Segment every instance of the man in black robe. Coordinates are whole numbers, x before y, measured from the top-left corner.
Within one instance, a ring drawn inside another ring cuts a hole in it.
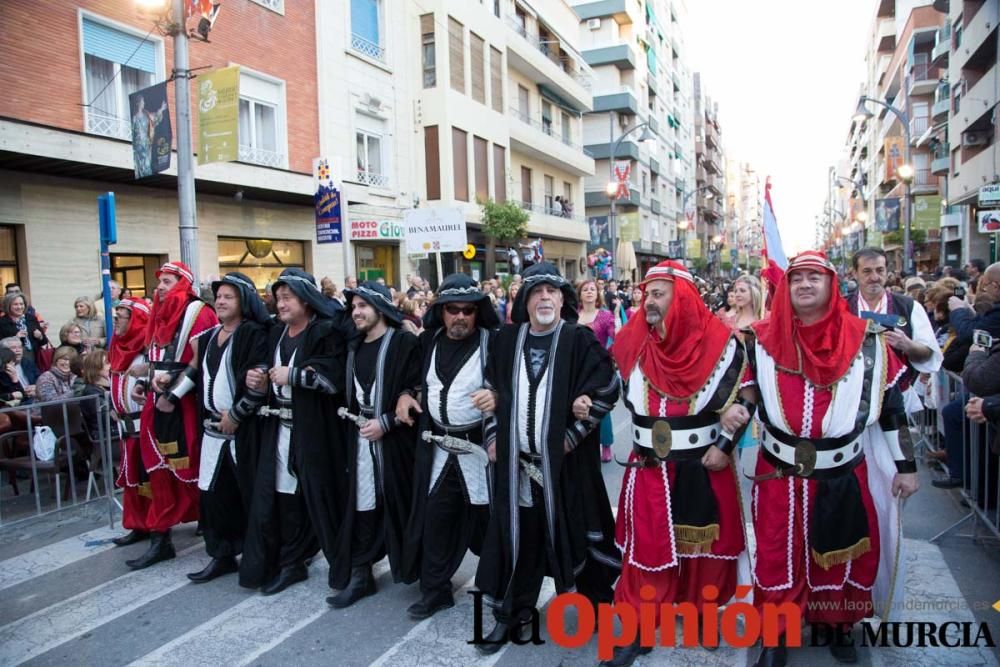
[[[349,342],[346,366],[346,402],[348,409],[359,421],[346,420],[347,434],[346,444],[349,488],[336,558],[331,563],[331,587],[341,592],[326,599],[334,608],[345,608],[376,591],[371,566],[388,554],[394,581],[401,581],[404,531],[410,512],[412,493],[415,435],[413,428],[396,420],[395,409],[399,397],[406,391],[415,393],[420,383],[420,364],[417,337],[400,329],[403,314],[393,305],[389,289],[378,283],[369,281],[344,292],[358,335]]]
[[[196,350],[191,366],[198,381],[203,431],[199,478],[201,524],[210,561],[202,571],[186,575],[194,583],[205,583],[217,577],[237,571],[236,557],[242,550],[257,454],[257,409],[266,397],[264,392],[248,388],[245,381],[250,368],[263,369],[268,368],[266,343],[270,319],[251,279],[239,272],[233,272],[212,284],[215,309],[220,323],[195,342]]]
[[[410,583],[419,577],[422,598],[407,609],[411,618],[422,619],[454,605],[451,580],[469,548],[478,556],[489,519],[489,488],[485,441],[495,438],[495,394],[485,387],[484,374],[492,332],[500,323],[490,300],[467,274],[452,274],[442,282],[432,308],[424,317],[425,328],[419,337],[422,357],[421,390],[419,400],[407,393],[400,397],[396,412],[398,420],[413,425],[413,413],[420,413],[419,432],[429,431],[436,436],[450,436],[474,443],[481,450],[468,454],[455,454],[432,442],[417,440],[413,506],[407,530],[404,582]]]
[[[488,383],[498,392],[496,440],[488,446],[495,459],[496,479],[492,513],[475,580],[485,602],[494,609],[497,624],[477,649],[492,654],[538,614],[534,609],[544,576],[552,576],[558,593],[575,590],[595,603],[612,601],[612,586],[621,566],[614,540],[614,521],[600,469],[598,424],[619,397],[619,384],[608,355],[589,328],[577,325],[575,291],[552,264],[542,261],[525,270],[523,285],[513,305],[512,324],[501,330],[493,345],[486,373]],[[580,421],[573,416],[574,403],[589,403],[589,415]]]
[[[259,390],[268,387],[268,404],[261,409],[261,449],[246,544],[240,570],[240,585],[260,588],[264,595],[274,594],[308,577],[306,563],[321,547],[332,567],[347,490],[342,427],[335,412],[342,404],[344,320],[338,303],[324,299],[312,275],[292,267],[283,271],[272,287],[281,326],[273,327],[268,342],[268,372],[249,371],[247,385]]]

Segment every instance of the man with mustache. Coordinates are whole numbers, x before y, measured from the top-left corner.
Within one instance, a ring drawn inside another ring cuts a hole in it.
[[[345,402],[348,410],[363,421],[346,421],[348,496],[335,560],[331,564],[331,587],[341,592],[326,599],[334,608],[345,608],[376,591],[371,567],[387,554],[394,581],[401,581],[404,534],[411,507],[414,457],[414,428],[396,419],[396,403],[403,393],[416,395],[420,382],[420,364],[417,337],[400,329],[403,315],[393,304],[388,287],[377,282],[367,281],[344,292],[357,334],[347,346]]]
[[[497,334],[486,369],[486,380],[498,393],[496,439],[487,445],[496,471],[493,509],[475,580],[485,602],[493,608],[497,624],[477,648],[484,653],[494,653],[537,617],[535,606],[544,576],[553,576],[558,593],[575,589],[595,604],[611,600],[620,562],[613,540],[614,521],[601,473],[598,425],[619,397],[619,385],[609,357],[589,328],[577,325],[576,292],[552,264],[542,261],[525,270],[523,284],[513,305],[512,324]],[[574,404],[585,417],[574,416]]]
[[[893,497],[909,497],[919,486],[902,396],[897,385],[907,370],[881,328],[850,313],[836,286],[836,269],[821,252],[807,251],[793,258],[776,289],[770,318],[753,324],[746,341],[748,357],[760,395],[758,406],[764,427],[753,490],[754,528],[757,540],[753,602],[763,614],[764,605],[791,603],[800,607],[804,622],[830,625],[846,635],[855,623],[876,612],[885,619],[892,605],[901,603],[904,555],[896,564],[897,521],[879,521],[899,508]],[[764,648],[756,664],[763,667],[786,665],[787,653],[783,634],[778,646]],[[857,652],[852,643],[834,642],[829,648],[838,662],[857,662]]]
[[[260,449],[240,570],[240,586],[260,589],[263,595],[272,595],[308,578],[307,562],[321,547],[328,561],[334,558],[347,489],[342,428],[335,411],[343,404],[343,350],[345,343],[343,311],[338,303],[324,298],[312,275],[298,268],[287,268],[271,286],[277,310],[278,325],[271,327],[267,348],[267,369],[252,368],[247,371],[247,388],[267,394],[267,404],[259,409]]]
[[[667,260],[650,269],[641,285],[643,296],[642,308],[619,332],[612,350],[624,384],[624,399],[632,415],[633,446],[619,500],[616,541],[623,554],[622,573],[616,586],[615,602],[638,609],[642,603],[692,603],[700,610],[706,602],[702,591],[707,584],[717,587],[717,596],[707,601],[725,604],[736,592],[738,558],[746,549],[739,493],[730,455],[748,420],[752,389],[739,391],[746,370],[744,349],[726,324],[711,313],[700,298],[692,276],[679,262]],[[632,664],[637,656],[652,649],[640,647],[638,637],[631,645],[622,647],[605,664],[617,667]],[[639,597],[644,586],[654,587],[656,598]],[[710,639],[705,648],[717,647]]]
[[[429,431],[438,436],[448,435],[475,443],[478,448],[495,438],[495,394],[485,387],[484,373],[494,329],[500,324],[488,294],[478,290],[472,278],[465,274],[452,274],[441,283],[432,307],[423,320],[425,327],[419,338],[422,352],[421,389],[419,400],[407,393],[400,397],[396,411],[399,421],[413,425],[415,413],[419,413],[418,432]],[[451,453],[434,443],[417,440],[413,508],[407,529],[404,582],[420,581],[421,599],[407,609],[411,618],[421,619],[454,605],[451,580],[468,549],[479,555],[489,516],[489,487],[484,450],[481,456]]]

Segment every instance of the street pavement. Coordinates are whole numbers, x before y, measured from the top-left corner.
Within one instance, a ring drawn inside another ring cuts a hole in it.
[[[467,642],[472,636],[472,597],[467,594],[474,581],[476,558],[468,555],[455,578],[457,606],[420,623],[408,619],[404,609],[420,597],[416,586],[393,585],[385,560],[375,567],[379,593],[345,610],[333,610],[325,603],[327,565],[320,555],[311,565],[309,580],[271,598],[240,588],[232,575],[200,586],[189,583],[184,574],[201,569],[208,559],[191,523],[173,531],[178,558],[135,573],[123,564],[146,549],[145,543],[117,549],[109,541],[122,530],[108,525],[106,504],[98,502],[0,528],[0,665],[276,665],[287,667],[302,665],[494,665],[520,667],[551,665],[594,665],[597,661],[596,640],[578,649],[562,649],[550,640],[542,622],[542,646],[508,646],[490,658],[481,658]],[[904,517],[907,597],[925,607],[903,613],[903,620],[988,622],[994,638],[1000,642],[1000,614],[989,607],[1000,598],[1000,557],[995,542],[975,542],[957,532],[934,544],[927,540],[964,514],[956,495],[930,487],[931,472],[921,468],[922,490],[907,505]],[[998,651],[987,648],[909,648],[860,648],[860,664],[877,666],[1000,665]],[[723,647],[716,650],[659,648],[638,662],[642,665],[752,665],[758,650]],[[825,648],[793,650],[792,665],[836,665]],[[625,412],[620,404],[615,412],[616,454],[623,459],[630,449]],[[603,473],[613,506],[617,504],[623,468],[606,463]],[[555,593],[547,578],[538,605],[545,605]],[[487,632],[493,621],[483,620]]]

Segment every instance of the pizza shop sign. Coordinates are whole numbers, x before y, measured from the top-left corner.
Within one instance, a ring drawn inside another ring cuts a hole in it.
[[[350,238],[353,240],[398,240],[403,238],[403,228],[400,221],[386,220],[356,219],[350,221]]]

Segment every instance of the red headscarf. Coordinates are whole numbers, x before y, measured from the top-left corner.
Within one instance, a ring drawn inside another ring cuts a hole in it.
[[[674,283],[674,295],[665,320],[666,336],[661,340],[655,329],[646,322],[646,310],[640,303],[636,312],[616,335],[611,351],[624,379],[628,380],[637,362],[648,382],[658,391],[674,399],[687,399],[703,388],[723,355],[732,334],[729,328],[710,312],[699,295],[691,275],[682,265],[675,261],[667,260],[650,269],[640,286],[644,299],[647,284],[655,280],[664,280]]]
[[[162,301],[157,293],[154,298],[150,323],[147,331],[145,340],[146,346],[153,342],[162,347],[169,345],[184,315],[187,305],[195,295],[193,291],[193,275],[188,267],[180,262],[170,262],[163,265],[156,273],[158,279],[162,273],[170,273],[178,276],[178,281]]]
[[[113,372],[124,372],[128,370],[136,356],[145,348],[146,331],[150,316],[150,309],[148,304],[145,300],[137,299],[122,299],[116,308],[128,309],[131,314],[130,322],[124,334],[112,336],[108,354],[109,363]]]
[[[863,342],[867,323],[849,312],[837,286],[835,269],[822,252],[806,251],[792,259],[784,276],[778,283],[769,318],[752,325],[759,341],[781,370],[802,375],[817,387],[828,387],[842,378],[848,371]],[[790,274],[798,270],[814,270],[826,273],[831,279],[830,298],[826,313],[814,324],[804,325],[795,315],[791,300],[788,282]]]

